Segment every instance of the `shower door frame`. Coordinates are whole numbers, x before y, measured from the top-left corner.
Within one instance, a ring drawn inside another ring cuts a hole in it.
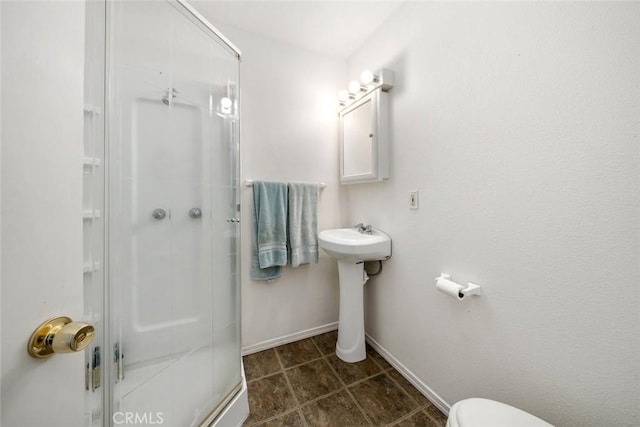
[[[102,301],[103,327],[101,345],[103,349],[109,349],[112,344],[111,333],[111,313],[109,264],[109,231],[110,220],[109,216],[110,200],[109,192],[110,160],[108,155],[110,142],[109,111],[109,87],[111,83],[110,60],[110,25],[112,21],[110,3],[117,0],[103,0],[105,33],[102,42],[104,49],[104,72],[103,79],[104,95],[102,109],[104,113],[104,156],[102,160],[103,188],[103,204],[102,209],[104,221],[103,232],[103,246],[102,263],[104,270],[104,283],[102,291]],[[236,58],[238,62],[238,81],[240,77],[241,52],[236,46],[211,24],[185,0],[164,0],[189,19],[195,19],[211,33],[212,37],[221,41],[220,45]],[[106,350],[103,356],[104,360],[101,371],[102,393],[102,427],[112,426],[114,411],[113,386],[112,381],[116,368],[114,364],[109,362],[111,354]],[[242,391],[244,376],[241,372],[241,380],[208,414],[201,422],[201,426],[209,426],[228,404]],[[237,169],[235,185],[240,186],[239,180],[241,175],[240,146],[240,127],[238,121],[231,131],[235,134],[234,143],[238,146],[235,150]],[[237,234],[236,241],[239,245],[236,249],[236,285],[241,284],[239,263],[241,234],[239,225],[236,230]],[[240,301],[238,288],[237,293],[238,298],[237,309],[238,328],[240,329]],[[240,216],[240,198],[236,193],[236,216]],[[236,98],[240,98],[240,89],[238,84]]]

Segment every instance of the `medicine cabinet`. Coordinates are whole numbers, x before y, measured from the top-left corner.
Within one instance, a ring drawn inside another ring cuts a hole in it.
[[[389,178],[389,146],[388,93],[378,87],[342,109],[339,113],[340,153],[340,162],[341,184],[347,184],[362,183],[380,181]]]

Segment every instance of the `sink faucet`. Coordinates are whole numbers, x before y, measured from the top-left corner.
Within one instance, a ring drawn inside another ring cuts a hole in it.
[[[357,232],[359,232],[363,234],[372,234],[372,226],[370,225],[366,225],[366,227],[363,223],[359,223],[353,226],[359,231]]]

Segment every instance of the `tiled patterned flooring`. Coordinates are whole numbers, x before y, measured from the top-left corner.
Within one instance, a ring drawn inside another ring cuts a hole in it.
[[[250,414],[244,426],[329,426],[342,427],[375,426],[397,426],[444,427],[447,418],[374,350],[367,345],[367,360],[352,364],[343,362],[335,354],[337,331],[327,333],[243,357],[248,386]]]

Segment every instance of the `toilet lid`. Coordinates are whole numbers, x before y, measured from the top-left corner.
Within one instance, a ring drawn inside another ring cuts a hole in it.
[[[470,398],[457,403],[452,407],[449,415],[448,426],[453,427],[552,427],[552,425],[524,411],[496,401],[479,398]]]

